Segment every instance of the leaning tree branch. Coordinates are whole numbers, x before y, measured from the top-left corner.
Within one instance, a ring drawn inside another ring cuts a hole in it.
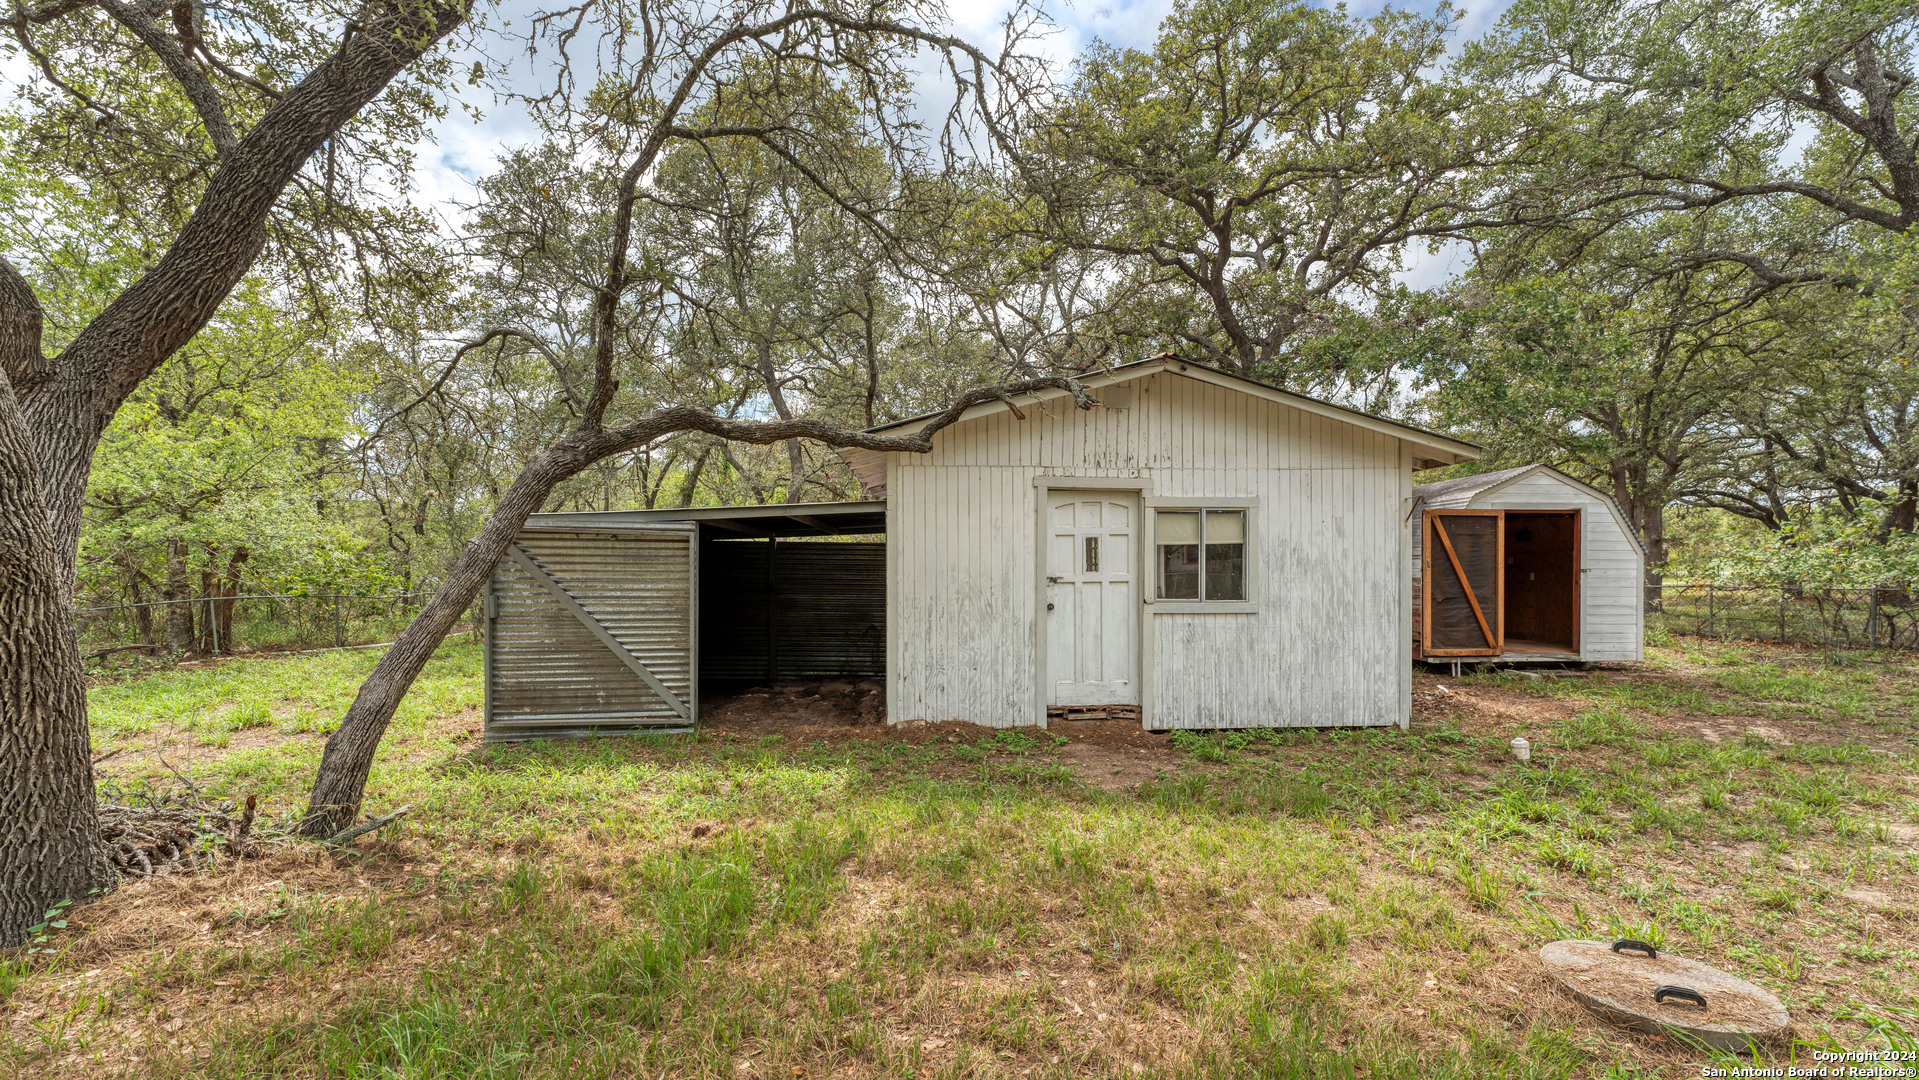
[[[534,457],[498,500],[494,512],[458,556],[437,591],[389,649],[365,682],[326,746],[301,832],[320,839],[350,827],[357,816],[375,752],[397,707],[435,649],[470,608],[491,573],[533,512],[542,506],[554,487],[602,460],[679,432],[700,431],[730,441],[763,445],[801,438],[835,447],[929,454],[936,434],[956,422],[973,405],[1051,390],[1065,392],[1080,409],[1100,404],[1075,378],[1045,376],[968,391],[910,434],[896,435],[846,429],[821,421],[802,418],[768,421],[740,421],[687,406],[666,407],[612,428],[586,423]]]
[[[44,21],[31,14],[17,11],[8,24],[13,30],[16,41],[34,62],[42,75],[55,87],[101,117],[111,120],[119,118],[112,110],[61,77],[56,70],[51,58],[34,44],[27,26]],[[91,5],[87,3],[68,5],[59,5],[54,14],[46,17],[52,18],[71,10]]]
[[[1050,389],[1065,392],[1079,409],[1091,409],[1101,404],[1077,379],[1060,376],[1043,376],[1006,384],[976,388],[965,393],[911,434],[891,435],[851,429],[807,417],[755,422],[719,416],[688,406],[668,406],[625,424],[590,434],[599,438],[583,438],[579,449],[594,456],[594,461],[633,449],[669,435],[687,431],[699,431],[728,441],[762,445],[800,439],[840,448],[923,454],[932,452],[934,435],[956,422],[973,406],[999,400],[1019,411],[1011,398]]]
[[[202,327],[248,269],[265,242],[267,214],[308,159],[334,133],[383,90],[389,81],[467,18],[468,4],[462,0],[387,0],[372,7],[340,48],[272,106],[223,159],[189,220],[159,262],[84,327],[63,354],[77,377],[95,385],[90,419],[102,429],[128,394]]]

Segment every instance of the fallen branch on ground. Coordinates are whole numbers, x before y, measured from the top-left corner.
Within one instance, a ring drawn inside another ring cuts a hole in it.
[[[230,800],[216,803],[203,798],[197,788],[164,791],[143,785],[128,788],[111,783],[101,787],[99,811],[102,835],[115,868],[125,877],[152,877],[209,868],[218,852],[247,858],[260,852],[251,835],[257,797],[248,795],[243,811]]]
[[[410,812],[411,806],[407,805],[381,817],[371,818],[363,823],[341,831],[323,842],[329,846],[343,846],[363,835],[380,829],[400,819]]]

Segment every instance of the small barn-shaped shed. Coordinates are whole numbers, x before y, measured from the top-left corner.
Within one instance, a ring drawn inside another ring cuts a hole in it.
[[[1613,498],[1548,466],[1538,464],[1418,485],[1412,489],[1420,527],[1415,535],[1412,567],[1415,602],[1412,626],[1415,657],[1430,660],[1490,659],[1503,662],[1636,661],[1643,659],[1645,550]]]
[[[887,720],[962,720],[995,727],[1038,725],[1073,715],[1136,716],[1147,729],[1406,724],[1411,696],[1411,477],[1414,471],[1477,458],[1472,445],[1177,359],[1157,356],[1083,379],[1102,406],[1082,411],[1060,390],[978,405],[935,436],[931,454],[848,452],[872,502],[536,516],[488,590],[488,738],[692,724],[702,687],[791,675],[788,658],[815,656],[804,677],[884,676]],[[569,554],[574,545],[602,552],[643,543],[679,546],[668,578],[638,577]],[[884,534],[883,544],[817,540],[837,532]],[[924,422],[910,419],[880,430],[910,430]],[[618,688],[595,697],[595,678]],[[567,655],[600,650],[590,664]],[[568,573],[552,560],[579,559]]]

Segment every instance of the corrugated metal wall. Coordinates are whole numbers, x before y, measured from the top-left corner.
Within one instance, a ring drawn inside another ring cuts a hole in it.
[[[691,726],[696,669],[693,594],[695,547],[693,527],[652,526],[640,533],[527,531],[516,540],[519,550],[556,583],[679,701],[671,703],[649,685],[531,572],[512,557],[501,560],[489,583],[486,596],[486,739],[492,741]]]
[[[885,543],[780,541],[710,541],[701,547],[701,682],[716,685],[852,676],[877,678],[885,673]]]

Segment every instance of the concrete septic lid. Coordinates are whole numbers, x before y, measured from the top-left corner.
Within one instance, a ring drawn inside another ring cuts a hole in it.
[[[1760,1044],[1784,1039],[1790,1028],[1790,1015],[1778,999],[1760,987],[1710,966],[1665,952],[1649,958],[1641,946],[1621,944],[1619,951],[1607,943],[1564,939],[1544,946],[1539,955],[1548,972],[1586,1006],[1609,1020],[1644,1032],[1663,1033],[1674,1029],[1708,1047],[1746,1053]],[[1668,994],[1663,1001],[1655,1001],[1654,992],[1661,987],[1684,988],[1704,997],[1704,1007],[1679,995]]]

